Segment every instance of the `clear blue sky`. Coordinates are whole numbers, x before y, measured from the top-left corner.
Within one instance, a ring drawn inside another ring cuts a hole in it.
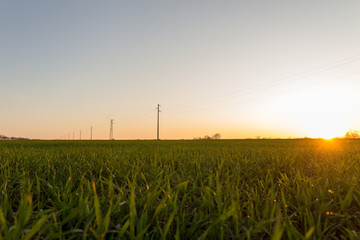
[[[110,119],[115,121],[115,139],[156,138],[156,115],[155,108],[158,103],[162,104],[161,123],[161,138],[190,138],[220,132],[224,138],[269,137],[329,137],[343,135],[348,128],[360,129],[360,115],[356,109],[359,104],[360,74],[356,73],[360,68],[360,2],[355,0],[343,1],[324,0],[320,1],[108,1],[0,1],[0,112],[0,135],[50,139],[74,133],[77,139],[81,129],[84,138],[89,136],[90,125],[94,127],[94,138],[108,139]]]

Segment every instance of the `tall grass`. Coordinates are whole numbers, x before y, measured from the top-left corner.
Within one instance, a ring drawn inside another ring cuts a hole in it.
[[[305,139],[307,140],[250,140],[190,141],[0,141],[0,239],[208,239],[342,239],[358,239],[360,232],[360,140],[336,140],[330,141]]]

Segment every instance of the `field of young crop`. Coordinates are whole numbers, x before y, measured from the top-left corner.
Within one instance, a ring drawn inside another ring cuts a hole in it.
[[[360,234],[360,140],[304,140],[231,140],[147,141],[0,141],[0,239],[190,239],[358,239]]]

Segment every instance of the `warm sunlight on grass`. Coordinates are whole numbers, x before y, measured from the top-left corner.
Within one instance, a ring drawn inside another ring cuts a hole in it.
[[[329,139],[323,138],[322,141],[319,142],[319,149],[321,149],[329,151],[335,151],[340,150],[342,149],[341,145],[339,141],[336,141],[339,139],[333,138],[327,138]]]
[[[326,142],[332,142],[334,139],[335,138],[321,138]]]

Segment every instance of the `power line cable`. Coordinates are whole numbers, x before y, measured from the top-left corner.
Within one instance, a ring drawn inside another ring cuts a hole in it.
[[[154,116],[153,114],[156,112],[154,108],[153,110],[146,112],[143,114],[139,115],[136,117],[134,118],[137,120],[126,120],[124,123],[128,125],[131,125],[142,121],[146,119],[150,119],[149,118]]]
[[[250,102],[258,101],[264,99],[271,97],[277,96],[300,90],[315,86],[321,84],[337,80],[352,76],[353,76],[360,73],[360,71],[356,71],[354,72],[337,77],[329,79],[322,81],[317,82],[312,84],[301,87],[291,89],[274,94],[269,95],[258,98],[246,100],[246,101],[239,102],[214,106],[210,107],[213,109],[222,108],[230,106],[236,106]]]
[[[347,58],[331,63],[323,65],[319,67],[308,70],[279,79],[274,81],[268,82],[264,84],[259,84],[246,89],[242,91],[235,91],[217,96],[205,99],[199,102],[195,103],[189,103],[174,105],[168,105],[167,107],[171,108],[172,110],[180,108],[189,108],[189,104],[191,106],[197,105],[195,106],[207,104],[212,102],[222,100],[227,100],[236,97],[247,95],[254,92],[259,91],[259,87],[261,91],[266,90],[280,85],[298,81],[298,80],[310,77],[336,68],[356,62],[360,60],[360,54]],[[242,95],[238,95],[238,93],[242,93]]]

